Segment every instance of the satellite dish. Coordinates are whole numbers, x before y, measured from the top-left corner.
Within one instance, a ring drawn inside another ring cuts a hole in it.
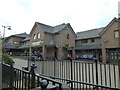
[[[104,43],[108,42],[108,40],[104,39],[103,41]]]

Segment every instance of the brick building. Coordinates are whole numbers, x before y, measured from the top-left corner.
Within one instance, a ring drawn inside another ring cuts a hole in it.
[[[78,32],[77,34],[76,43],[75,41],[76,45],[75,47],[76,55],[77,55],[81,58],[89,58],[87,59],[95,58],[99,59],[101,62],[101,60],[105,62],[109,62],[113,61],[117,60],[116,61],[120,59],[120,40],[119,42],[120,35],[119,37],[120,31],[120,19],[115,18],[105,27],[89,30],[82,32]]]
[[[42,53],[43,57],[46,58],[55,58],[59,60],[62,59],[66,59],[68,53],[72,55],[73,58],[75,58],[75,51],[74,49],[75,45],[75,41],[76,35],[71,26],[68,22],[68,24],[64,24],[64,23],[60,25],[55,26],[51,26],[36,22],[32,29],[30,33],[30,52],[35,53],[33,54],[38,53]]]
[[[96,58],[100,61],[108,62],[117,60],[116,61],[120,59],[120,43],[119,39],[120,27],[120,19],[116,18],[115,18],[105,27],[103,27],[89,30],[82,32],[77,32],[76,34],[69,23],[65,24],[65,23],[59,25],[53,26],[46,25],[38,22],[35,22],[35,23],[29,35],[28,37],[28,35],[21,40],[20,42],[20,46],[15,48],[20,50],[24,53],[35,53],[33,54],[41,53],[45,59],[50,59],[55,58],[59,60],[64,59],[66,59],[68,54],[70,54],[74,60],[75,58],[88,59],[92,59]]]

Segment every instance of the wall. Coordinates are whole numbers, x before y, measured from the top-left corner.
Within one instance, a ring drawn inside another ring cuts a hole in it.
[[[107,31],[101,36],[102,43],[102,47],[109,48],[117,48],[118,46],[118,41],[119,39],[114,37],[114,30],[118,30],[118,22],[116,22],[112,24],[108,29],[109,30],[105,30]],[[107,40],[106,44],[105,42],[104,44],[103,40]]]
[[[105,32],[101,35],[102,49],[102,58],[103,62],[107,62],[107,58],[106,55],[107,57],[107,53],[106,49],[109,48],[119,48],[119,38],[115,38],[114,35],[114,30],[118,30],[118,23],[119,22],[115,21],[114,22],[109,24],[110,26],[105,27],[107,28]],[[107,42],[104,41],[105,39],[106,41]]]
[[[41,29],[40,31],[40,27],[39,29],[37,25],[34,29],[34,30],[30,38],[31,43],[36,41],[43,40],[44,41],[45,40],[44,37],[44,33]],[[36,34],[40,33],[40,38],[38,40],[36,37],[35,41],[33,38],[34,34],[38,35]]]
[[[91,38],[87,39],[85,39],[75,40],[75,44],[77,45],[84,44],[82,42],[83,40],[87,40],[88,42],[86,43],[92,43],[91,40]],[[95,40],[94,44],[95,43],[101,43],[101,38],[99,37],[94,38]]]
[[[54,35],[49,33],[45,33],[44,36],[44,42],[47,44],[51,42],[52,41],[54,41]]]
[[[70,27],[67,27],[67,28],[63,30],[57,34],[55,34],[54,39],[57,45],[58,44],[62,44],[60,45],[64,46],[64,43],[68,42],[69,44],[68,48],[69,46],[69,48],[72,47],[74,48],[75,46],[75,35],[73,31],[72,31]],[[58,48],[58,53],[57,51],[58,55],[58,59],[63,59],[67,58],[67,52],[68,53],[65,48]],[[73,58],[75,58],[75,55],[74,50],[72,54]],[[67,35],[69,34],[69,39],[67,39]],[[65,51],[66,53],[66,54],[64,53]]]

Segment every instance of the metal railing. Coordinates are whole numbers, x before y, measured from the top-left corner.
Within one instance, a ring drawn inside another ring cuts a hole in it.
[[[4,64],[2,65],[3,77],[3,90],[6,88],[10,90],[28,90],[32,89],[32,90],[37,87],[40,87],[40,81],[43,80],[47,80],[48,84],[55,85],[57,88],[57,90],[59,89],[60,90],[67,90],[65,89],[69,90],[69,87],[67,86],[68,85],[60,81],[53,79],[49,77],[46,77],[40,74],[36,73],[36,70],[35,70],[37,66],[34,64],[32,64],[30,71],[27,71],[23,69],[21,70],[22,69],[18,69],[14,67],[12,66],[14,65],[8,65]]]
[[[120,64],[102,63],[101,63],[96,60],[83,61],[75,60],[69,61],[71,60],[62,60],[54,61],[45,60],[41,61],[37,61],[35,62],[38,67],[37,66],[37,71],[41,74],[63,82],[68,83],[68,84],[71,88],[71,89],[75,88],[73,89],[87,88],[91,89],[95,88],[102,90],[100,89],[105,89],[107,88],[108,90],[111,89],[111,90],[116,89],[120,90]],[[32,63],[31,61],[30,63]]]

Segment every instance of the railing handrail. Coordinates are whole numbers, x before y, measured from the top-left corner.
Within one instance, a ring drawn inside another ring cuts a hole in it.
[[[74,80],[66,79],[55,77],[50,76],[52,78],[56,79],[63,80],[67,81],[69,83],[74,82],[84,84],[97,87],[101,87],[111,89],[120,90],[120,88],[115,88],[117,87],[113,88],[115,87],[110,87],[102,85],[97,84],[99,85],[95,84],[84,82]],[[46,76],[46,77],[50,77],[48,76]]]
[[[61,89],[65,90],[63,89],[67,90],[65,89],[69,90],[71,88],[69,87],[68,86],[68,85],[64,83],[57,80],[53,79],[49,77],[46,77],[42,75],[37,73],[35,69],[36,68],[32,68],[34,67],[32,66],[30,71],[28,71],[24,69],[20,69],[12,66],[12,67],[10,66],[12,65],[4,64],[4,63],[2,64],[8,67],[14,68],[12,69],[17,70],[24,72],[22,73],[25,73],[30,74],[34,76],[35,77],[36,75],[36,77],[44,79],[53,83],[55,83],[59,85],[59,88],[63,88]],[[12,85],[12,87],[13,87],[13,86]]]
[[[35,75],[39,77],[40,77],[49,81],[53,81],[52,82],[60,84],[62,88],[70,88],[67,86],[68,85],[64,83],[57,80],[53,79],[49,77],[46,77],[42,75],[38,74]]]

